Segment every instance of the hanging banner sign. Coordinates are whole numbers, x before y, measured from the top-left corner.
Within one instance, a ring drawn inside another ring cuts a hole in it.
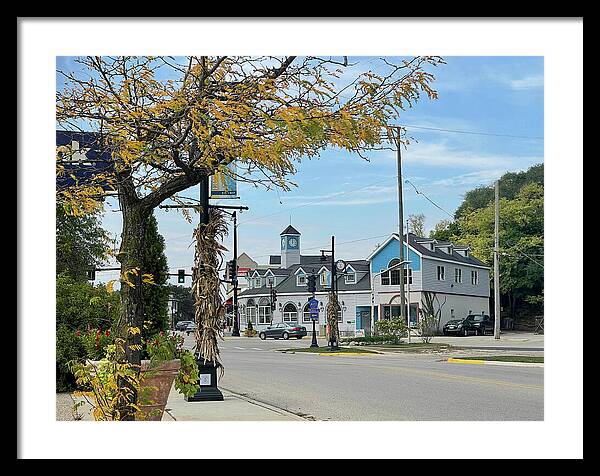
[[[235,199],[239,198],[237,191],[237,183],[235,179],[235,172],[236,168],[233,162],[226,167],[233,173],[229,174],[225,172],[217,172],[211,177],[210,184],[210,194],[209,198],[216,199]]]
[[[104,139],[99,133],[91,132],[56,131],[56,145],[57,165],[61,166],[63,170],[56,178],[56,188],[60,190],[82,185],[97,185],[106,190],[114,190],[113,186],[104,180],[99,179],[104,175],[110,175],[114,170],[114,163],[110,149]]]

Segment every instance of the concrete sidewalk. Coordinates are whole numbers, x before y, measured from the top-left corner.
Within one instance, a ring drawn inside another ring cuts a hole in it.
[[[224,397],[224,401],[187,402],[181,394],[173,386],[169,395],[162,421],[306,421],[305,419],[297,415],[261,402],[256,401],[220,388]],[[81,397],[76,397],[68,393],[57,394],[56,406],[57,410],[56,421],[72,421],[78,419],[84,421],[94,421],[92,414],[92,407],[85,402],[77,411],[77,419],[73,407],[74,403],[85,400]]]
[[[183,395],[179,394],[173,385],[163,415],[162,421],[306,421],[305,419],[297,415],[261,402],[253,400],[220,388],[224,397],[222,401],[187,402]]]

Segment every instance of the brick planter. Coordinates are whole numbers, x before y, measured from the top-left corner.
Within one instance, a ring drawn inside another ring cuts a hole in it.
[[[179,359],[163,362],[155,368],[149,369],[149,365],[150,361],[146,360],[142,361],[141,371],[143,379],[142,384],[142,388],[148,388],[153,387],[149,394],[149,398],[154,403],[147,405],[141,405],[142,412],[146,414],[146,421],[161,421],[170,391],[181,365]],[[152,410],[159,410],[159,412],[155,411],[156,415],[148,415]]]

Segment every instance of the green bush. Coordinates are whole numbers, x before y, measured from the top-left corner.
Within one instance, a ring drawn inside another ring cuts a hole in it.
[[[103,356],[107,345],[112,341],[112,337],[106,334],[106,330],[111,328],[119,313],[119,293],[109,293],[104,285],[94,286],[86,282],[78,281],[66,274],[62,274],[57,277],[56,288],[56,322],[57,326],[56,343],[56,392],[72,391],[75,387],[75,380],[66,364],[71,360],[77,360],[81,361],[85,359],[97,360]]]
[[[407,337],[408,333],[407,325],[402,318],[393,318],[388,320],[380,320],[375,323],[375,327],[377,334],[386,338],[394,341],[399,342],[401,338]]]
[[[75,379],[68,367],[68,362],[74,360],[81,361],[86,357],[86,352],[82,340],[74,332],[64,325],[60,325],[57,329],[56,338],[56,392],[63,392],[71,391],[75,389]]]

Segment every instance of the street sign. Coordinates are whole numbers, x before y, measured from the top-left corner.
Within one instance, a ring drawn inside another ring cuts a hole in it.
[[[217,172],[211,177],[210,190],[210,194],[209,198],[214,199],[235,199],[240,197],[237,194],[237,183],[235,177],[235,172],[236,168],[233,162],[226,167],[230,172],[230,174],[226,172]]]
[[[57,163],[65,171],[56,177],[56,188],[60,190],[75,186],[92,184],[100,186],[105,190],[114,190],[113,186],[103,181],[95,180],[99,174],[111,174],[114,170],[114,162],[108,145],[101,134],[94,132],[56,131]]]
[[[308,301],[309,307],[309,317],[314,320],[318,320],[319,315],[318,304],[318,300],[314,298],[312,298]]]

